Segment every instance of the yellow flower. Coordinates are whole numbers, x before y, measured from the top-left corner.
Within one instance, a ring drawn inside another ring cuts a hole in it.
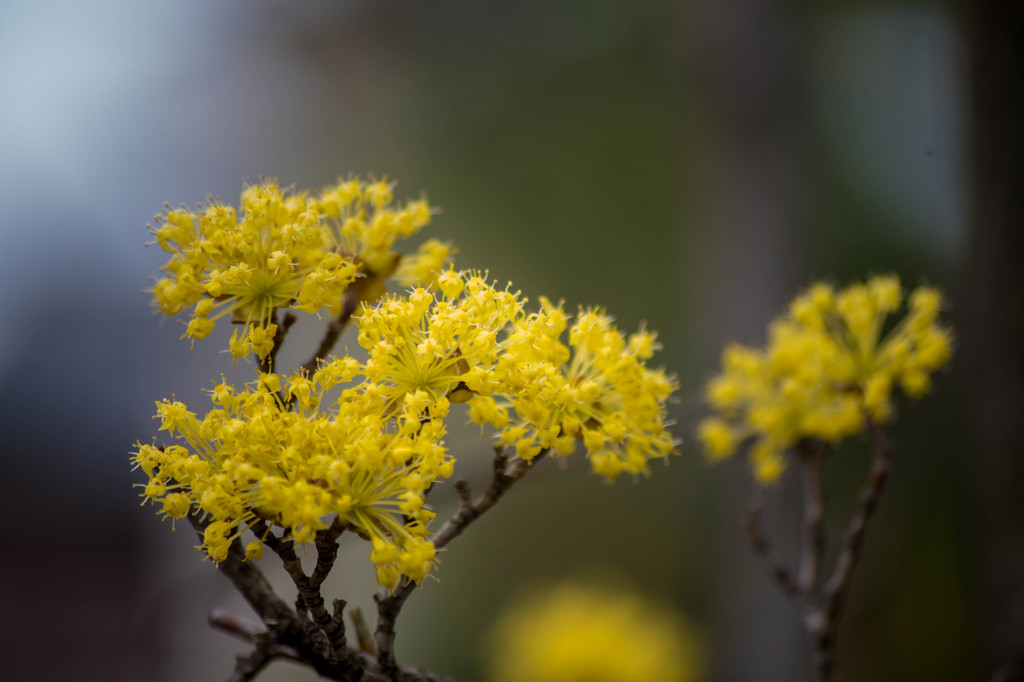
[[[342,254],[355,259],[364,275],[372,279],[383,280],[393,275],[403,261],[402,255],[393,249],[395,242],[410,237],[429,224],[435,211],[424,198],[407,202],[403,205],[394,205],[394,185],[385,180],[368,183],[354,177],[323,190],[313,203],[319,213],[324,216],[330,228],[328,239]],[[451,247],[435,240],[429,240],[412,259],[413,263],[400,270],[399,282],[403,285],[429,284],[451,254]]]
[[[310,313],[340,313],[346,292],[359,276],[358,298],[371,302],[385,291],[384,279],[395,275],[402,286],[431,285],[455,249],[434,239],[423,244],[418,253],[403,261],[401,254],[393,250],[394,243],[413,234],[430,222],[432,210],[424,199],[393,206],[392,187],[387,182],[363,183],[357,177],[326,189],[317,196],[282,189],[274,179],[244,188],[239,210],[214,200],[197,210],[169,209],[159,216],[153,232],[159,245],[172,256],[163,269],[166,274],[153,287],[154,305],[165,314],[175,315],[193,305],[184,336],[199,340],[211,334],[217,321],[227,316],[246,327],[232,338],[229,349],[236,359],[251,351],[264,358],[274,347],[273,333],[267,331],[275,319],[277,309],[289,308]]]
[[[393,588],[402,574],[420,582],[433,567],[434,550],[427,538],[427,526],[435,515],[423,504],[427,488],[451,475],[453,464],[444,445],[443,411],[400,420],[390,419],[358,390],[347,388],[331,410],[321,411],[324,393],[339,382],[356,376],[352,365],[341,358],[327,363],[311,377],[295,375],[282,382],[278,375],[264,374],[241,390],[222,382],[209,393],[215,407],[201,419],[177,401],[156,403],[162,426],[186,444],[162,448],[140,444],[133,460],[150,478],[143,495],[160,503],[165,515],[182,519],[193,505],[212,519],[204,536],[204,549],[214,561],[224,560],[231,542],[259,519],[288,529],[297,544],[314,542],[316,531],[328,528],[332,515],[371,544],[380,583]],[[277,395],[284,382],[287,394],[296,398],[297,409],[291,412]],[[259,542],[246,547],[247,559],[260,558]]]
[[[467,372],[465,385],[482,396],[471,399],[471,418],[478,423],[489,423],[502,428],[502,442],[514,446],[518,456],[528,460],[547,448],[557,455],[570,455],[580,440],[588,452],[593,470],[611,480],[622,473],[645,474],[650,458],[665,458],[675,451],[676,443],[667,429],[666,403],[677,383],[661,369],[650,369],[644,364],[658,347],[654,335],[643,330],[626,338],[614,325],[611,318],[599,310],[581,310],[569,331],[568,347],[560,341],[569,321],[560,306],[542,298],[541,309],[511,327],[495,367],[490,372]],[[517,418],[510,421],[506,410],[513,410]],[[503,397],[500,403],[491,396]]]
[[[564,584],[548,591],[528,597],[503,616],[490,635],[489,682],[695,682],[703,678],[703,652],[699,639],[690,626],[678,615],[644,601],[635,595],[613,587]]]
[[[675,387],[674,379],[645,365],[658,346],[653,335],[643,330],[627,337],[615,328],[610,317],[599,311],[581,311],[569,331],[568,346],[560,341],[569,321],[561,308],[543,298],[540,311],[527,315],[519,292],[496,287],[483,273],[448,270],[433,273],[432,284],[365,304],[356,320],[359,344],[370,353],[365,365],[349,356],[326,358],[312,375],[263,373],[240,390],[222,380],[209,392],[214,408],[201,417],[176,400],[156,403],[160,427],[179,440],[167,448],[139,444],[133,460],[149,478],[143,496],[157,503],[165,516],[178,520],[194,510],[209,518],[202,547],[214,561],[224,560],[232,543],[249,529],[266,523],[287,530],[294,543],[309,543],[335,519],[370,543],[379,583],[393,589],[402,576],[420,582],[433,568],[435,556],[426,527],[435,516],[424,503],[429,487],[451,476],[454,463],[445,446],[446,422],[454,403],[467,402],[471,420],[501,429],[497,439],[527,461],[547,449],[558,455],[570,455],[580,440],[588,451],[594,471],[612,479],[622,472],[645,473],[651,457],[666,458],[676,447],[666,427],[665,402]],[[391,199],[385,184],[338,186],[334,205],[321,209],[341,216],[360,200],[378,217]],[[267,321],[233,334],[229,344],[233,356],[270,353],[277,325]],[[250,219],[265,225],[281,218],[290,204],[270,204]],[[167,244],[178,243],[189,228],[175,222],[176,230],[159,235]],[[204,299],[196,308],[208,315],[217,304]],[[249,542],[245,556],[257,560],[260,546]],[[419,222],[419,209],[408,209],[407,226]],[[326,405],[329,390],[338,397]],[[285,256],[270,256],[280,266]]]
[[[454,251],[452,246],[435,239],[431,239],[422,244],[416,254],[403,256],[394,277],[399,284],[406,287],[412,287],[418,285],[429,285],[437,280]]]
[[[868,418],[882,423],[893,415],[892,392],[897,385],[912,397],[921,396],[931,388],[929,375],[948,362],[952,354],[951,333],[937,322],[942,296],[932,287],[920,287],[911,295],[906,316],[888,330],[887,317],[899,310],[903,298],[898,278],[882,275],[837,292],[824,283],[816,284],[792,302],[788,313],[770,324],[768,346],[760,351],[730,344],[722,354],[722,372],[707,384],[706,397],[717,415],[701,423],[698,436],[712,460],[730,456],[744,439],[754,441],[749,454],[758,480],[773,482],[785,468],[785,453],[800,441],[809,438],[833,442],[862,431]]]
[[[498,359],[498,336],[523,313],[518,294],[497,289],[479,274],[447,271],[445,286],[436,294],[421,288],[415,289],[407,296],[389,296],[372,308],[366,308],[358,321],[360,329],[358,342],[371,353],[365,369],[367,378],[381,387],[377,394],[385,401],[385,410],[391,412],[401,407],[422,409],[443,398],[449,398],[468,373],[492,367]],[[410,394],[423,394],[411,402],[406,400]],[[451,280],[457,280],[460,286],[452,287]]]
[[[272,346],[272,333],[268,343],[265,330],[273,321],[276,309],[289,307],[314,313],[321,309],[339,310],[342,295],[359,271],[354,263],[333,251],[326,239],[327,231],[316,209],[305,194],[284,192],[273,179],[244,188],[238,214],[233,207],[214,201],[197,210],[173,209],[158,217],[154,233],[160,246],[172,255],[165,267],[166,276],[154,285],[154,303],[164,313],[173,315],[194,304],[186,336],[202,339],[213,330],[215,321],[229,315],[233,321],[248,325],[243,336],[262,335],[253,339],[252,350],[263,356]],[[237,350],[243,343],[236,341]]]

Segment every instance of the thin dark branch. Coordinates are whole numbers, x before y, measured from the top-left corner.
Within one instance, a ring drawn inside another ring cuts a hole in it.
[[[327,610],[319,588],[322,580],[315,585],[305,573],[296,552],[291,534],[287,529],[280,539],[269,531],[264,521],[258,520],[251,524],[253,530],[271,550],[275,552],[281,560],[285,570],[292,579],[297,589],[300,604],[308,610],[310,616],[328,638],[332,651],[342,651],[345,647],[344,619],[335,620]],[[333,523],[329,531],[336,527]],[[335,554],[338,547],[335,542]],[[340,523],[337,527],[340,534]]]
[[[362,611],[359,607],[355,607],[349,610],[349,614],[355,631],[357,640],[360,650],[376,658],[376,648],[374,640]]]
[[[832,679],[836,666],[835,653],[841,610],[850,586],[853,572],[861,551],[865,532],[880,498],[891,463],[892,446],[879,425],[868,419],[866,429],[874,453],[870,471],[861,491],[857,506],[842,539],[839,554],[832,573],[820,594],[816,594],[816,601],[805,609],[804,619],[805,627],[812,639],[814,648],[813,666],[816,680],[826,682]]]
[[[309,580],[310,586],[315,589],[320,587],[332,569],[336,560],[339,547],[338,539],[344,531],[345,527],[336,516],[330,527],[317,532],[315,543],[318,555],[317,564]]]
[[[226,682],[248,682],[256,677],[266,665],[270,663],[274,656],[272,652],[273,647],[271,638],[261,638],[254,650],[248,655],[239,655],[236,660],[236,667]]]
[[[309,665],[308,661],[301,657],[294,649],[280,644],[273,632],[269,631],[257,635],[254,640],[255,648],[249,655],[239,655],[236,660],[236,668],[226,682],[248,682],[253,679],[271,662],[276,659],[285,659],[301,665]]]
[[[217,565],[221,573],[228,577],[265,624],[266,632],[254,632],[254,628],[239,619],[236,623],[221,614],[211,617],[211,623],[235,636],[247,639],[251,635],[258,648],[240,661],[233,680],[242,681],[250,679],[272,659],[281,658],[309,666],[324,678],[349,682],[384,682],[389,679],[404,682],[455,682],[449,678],[411,667],[401,666],[390,672],[388,678],[379,674],[377,662],[373,656],[342,647],[332,651],[323,632],[310,621],[300,619],[274,591],[254,562],[246,560],[240,541],[236,538],[230,548],[228,556]],[[189,520],[201,538],[209,521],[190,514]],[[344,608],[344,601],[335,600],[335,612],[338,617]],[[281,538],[273,537],[280,543]]]
[[[260,570],[252,562],[244,561],[244,555],[237,541],[232,545],[227,558],[219,564],[220,570],[231,580],[247,602],[267,626],[287,623],[295,619],[295,614],[275,592]],[[187,517],[202,539],[207,523],[192,514]]]
[[[497,446],[494,454],[492,483],[480,499],[472,503],[467,483],[455,484],[460,501],[460,508],[431,539],[436,549],[441,549],[457,537],[474,521],[496,504],[509,488],[529,471],[532,466],[549,452],[545,450],[530,460],[519,459],[512,466],[508,467],[508,457],[503,447]],[[405,578],[393,592],[382,591],[375,596],[378,606],[378,619],[375,635],[377,650],[377,659],[381,672],[390,679],[396,679],[397,669],[394,653],[395,623],[405,602],[415,589],[417,584]]]
[[[466,508],[472,505],[471,489],[469,483],[463,479],[458,479],[455,483],[455,489],[457,494],[457,498],[459,502],[460,508]]]
[[[354,285],[347,291],[344,301],[343,308],[339,316],[329,322],[325,334],[313,356],[305,363],[300,368],[308,374],[312,374],[317,370],[320,362],[331,352],[356,311],[361,301],[362,287]]]
[[[798,589],[805,595],[810,595],[815,593],[825,547],[824,514],[825,506],[825,498],[823,474],[824,461],[828,451],[827,444],[822,442],[803,440],[797,446],[804,483],[804,529],[802,541],[798,577]]]
[[[254,643],[258,635],[265,631],[255,623],[241,618],[227,611],[220,609],[213,609],[208,616],[208,622],[211,627],[226,633],[248,643]]]
[[[799,594],[799,589],[790,571],[777,556],[762,530],[761,521],[761,514],[763,506],[762,491],[759,485],[755,484],[745,517],[744,527],[748,541],[760,558],[769,574],[784,594],[788,597],[794,597]]]
[[[803,605],[803,624],[813,643],[813,662],[814,678],[819,682],[829,682],[835,670],[835,648],[841,611],[863,543],[863,537],[879,500],[890,467],[893,448],[879,425],[868,419],[866,429],[874,454],[869,476],[862,488],[857,506],[844,535],[833,571],[823,587],[819,581],[825,546],[824,512],[825,502],[823,466],[831,447],[827,443],[803,440],[796,448],[803,474],[804,492],[803,526],[800,568],[797,581],[776,556],[761,530],[760,517],[762,504],[759,489],[754,490],[746,519],[746,528],[748,539],[783,592],[790,597],[800,597]]]
[[[259,368],[261,373],[268,373],[273,371],[277,354],[289,330],[298,319],[292,312],[288,311],[283,316],[276,329],[273,341],[273,346],[270,352],[263,359],[259,359]]]
[[[859,557],[867,525],[871,519],[881,495],[891,464],[893,446],[880,426],[872,421],[867,422],[867,432],[874,451],[874,455],[868,478],[861,490],[856,510],[844,534],[839,555],[832,574],[825,588],[825,616],[829,622],[837,619],[851,581],[853,570]]]
[[[495,451],[492,483],[483,496],[473,504],[460,506],[459,511],[431,538],[435,548],[441,549],[458,536],[474,521],[496,504],[509,488],[520,479],[540,460],[549,452],[544,450],[530,460],[519,459],[510,467],[506,468],[508,459],[504,449],[499,447]]]

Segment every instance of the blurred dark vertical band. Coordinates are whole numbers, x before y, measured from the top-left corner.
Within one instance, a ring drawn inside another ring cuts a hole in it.
[[[687,324],[700,329],[693,352],[702,373],[683,383],[697,386],[707,378],[705,368],[714,366],[723,341],[733,339],[754,344],[763,335],[764,325],[798,281],[799,239],[807,211],[806,116],[806,71],[802,61],[808,48],[807,18],[785,1],[726,0],[721,2],[687,4],[680,18],[678,48],[688,120],[684,124],[684,190],[681,194],[683,221],[689,227],[681,233],[680,246]],[[734,574],[727,579],[733,589],[720,593],[715,618],[733,648],[747,655],[719,656],[713,679],[777,681],[799,679],[804,660],[799,622],[778,619],[788,606],[742,544],[729,544]],[[732,515],[748,484],[745,470],[736,467],[731,491],[723,495],[723,514]]]
[[[985,574],[991,662],[999,679],[1024,679],[1024,264],[1024,227],[1020,211],[1024,191],[1024,83],[1019,72],[1024,59],[1024,5],[1014,0],[967,2],[968,34],[971,63],[974,200],[965,301],[961,324],[967,409],[980,489],[981,542]]]

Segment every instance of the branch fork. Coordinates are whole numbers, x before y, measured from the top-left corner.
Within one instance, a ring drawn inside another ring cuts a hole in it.
[[[372,637],[359,609],[350,611],[358,648],[349,647],[344,620],[346,601],[336,598],[329,613],[320,589],[335,563],[345,523],[336,517],[330,526],[316,533],[317,563],[310,574],[306,573],[296,552],[290,529],[275,531],[273,522],[258,518],[249,524],[252,532],[279,557],[298,594],[293,609],[274,590],[255,563],[247,560],[239,537],[233,540],[226,558],[218,564],[221,572],[229,578],[261,620],[259,625],[217,609],[208,616],[211,626],[254,646],[250,654],[239,656],[229,682],[249,682],[273,660],[284,659],[311,667],[322,677],[350,682],[455,682],[451,679],[416,668],[397,665],[394,652],[395,623],[405,602],[418,585],[405,578],[393,592],[382,591],[375,595],[378,617],[375,633]],[[464,479],[454,482],[459,504],[457,511],[430,540],[440,551],[497,502],[536,463],[548,453],[546,449],[530,460],[519,459],[511,463],[503,445],[494,447],[492,483],[481,497],[474,502],[469,485]],[[313,356],[300,369],[310,375],[330,352],[353,317],[362,298],[362,286],[356,286],[347,293],[340,315],[331,321]],[[274,347],[264,359],[257,358],[261,372],[273,371],[278,349],[296,320],[290,311],[283,316],[275,334]],[[211,519],[196,508],[187,518],[201,538]]]
[[[778,588],[802,607],[802,622],[814,645],[814,671],[817,682],[828,682],[833,679],[835,664],[835,646],[842,609],[862,547],[864,535],[879,501],[891,464],[893,447],[879,425],[869,419],[867,423],[867,434],[873,450],[871,469],[860,493],[857,506],[842,537],[837,559],[831,573],[823,583],[821,572],[826,543],[824,520],[825,502],[824,479],[824,463],[831,449],[827,443],[805,439],[795,446],[804,484],[804,503],[799,565],[795,575],[778,556],[762,530],[761,515],[763,504],[761,488],[756,487],[752,493],[744,524],[747,539],[759,557]]]

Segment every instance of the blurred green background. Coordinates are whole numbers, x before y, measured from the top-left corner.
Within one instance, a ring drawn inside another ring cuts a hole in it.
[[[427,195],[443,212],[423,234],[455,242],[459,266],[485,269],[527,294],[604,307],[628,330],[645,321],[665,345],[656,360],[678,375],[682,388],[673,410],[682,453],[648,478],[605,485],[579,454],[563,469],[549,461],[442,555],[439,575],[410,600],[399,626],[399,660],[471,680],[481,679],[483,634],[527,589],[578,576],[609,575],[684,615],[704,634],[712,680],[809,680],[808,648],[795,608],[776,592],[740,534],[750,479],[741,460],[709,469],[694,448],[693,425],[702,414],[701,389],[727,340],[761,343],[766,324],[799,288],[820,277],[843,283],[877,272],[899,272],[907,285],[929,282],[948,291],[954,321],[960,315],[970,233],[967,42],[957,7],[921,2],[519,2],[515,3],[403,2],[47,2],[0,2],[0,227],[2,234],[0,370],[5,436],[3,599],[27,621],[4,625],[4,639],[22,653],[0,663],[4,679],[201,680],[226,678],[240,645],[205,626],[210,607],[246,610],[224,579],[191,548],[195,538],[140,508],[127,462],[133,441],[155,435],[152,401],[173,394],[189,403],[228,365],[217,337],[188,349],[177,324],[150,315],[144,289],[163,260],[144,227],[165,202],[191,204],[213,194],[235,202],[244,177],[268,176],[313,189],[351,171],[397,178],[399,196]],[[983,680],[992,669],[974,469],[956,363],[919,405],[901,404],[894,469],[858,569],[841,634],[840,669],[844,680]],[[843,527],[868,464],[863,443],[850,443],[828,467],[832,538]],[[326,590],[373,612],[367,546],[342,548],[341,568]],[[793,558],[800,490],[788,476],[769,497],[767,519],[782,552]],[[463,471],[478,482],[486,472],[488,443],[468,428],[450,439]],[[306,358],[319,336],[318,322],[305,319],[279,356],[283,365]],[[315,674],[279,662],[261,680],[313,680]],[[455,502],[450,488],[433,497],[442,516]]]

